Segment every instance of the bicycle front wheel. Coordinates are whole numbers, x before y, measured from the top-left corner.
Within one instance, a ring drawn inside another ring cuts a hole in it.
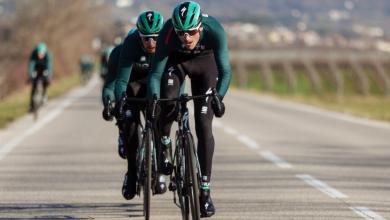
[[[177,134],[176,135],[176,139],[175,160],[175,170],[174,168],[175,181],[177,189],[176,193],[177,193],[182,216],[182,220],[189,220],[189,200],[187,191],[188,185],[186,182],[187,178],[185,177],[186,169],[186,164],[184,148],[183,144],[183,138]]]
[[[186,157],[185,157],[187,162],[186,165],[186,176],[188,187],[188,194],[190,202],[191,208],[191,215],[193,220],[198,220],[200,219],[200,215],[199,192],[199,182],[198,175],[197,158],[193,139],[192,135],[189,133],[187,133],[184,138],[184,145],[186,153]]]
[[[34,120],[37,120],[38,116],[38,110],[42,105],[44,97],[42,96],[44,95],[43,92],[44,88],[42,79],[39,78],[37,82],[36,89],[35,88],[35,93],[33,95],[33,106]]]
[[[152,132],[149,128],[148,128],[143,137],[144,141],[143,141],[145,149],[144,166],[144,175],[145,175],[143,184],[144,202],[143,207],[144,205],[144,212],[145,220],[149,220],[150,216],[150,211],[151,191],[151,187],[152,167],[152,150],[154,146],[154,140]]]

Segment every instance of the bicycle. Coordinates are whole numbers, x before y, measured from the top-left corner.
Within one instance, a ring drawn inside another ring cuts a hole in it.
[[[38,118],[38,111],[41,106],[43,106],[45,97],[44,78],[44,71],[38,71],[34,74],[35,76],[32,80],[33,85],[32,104],[32,111],[34,119],[35,120],[39,119]]]
[[[174,202],[181,210],[182,218],[185,220],[189,220],[189,214],[191,210],[191,216],[193,220],[200,220],[200,211],[199,194],[201,175],[201,171],[193,137],[190,130],[189,121],[189,112],[186,104],[191,100],[207,98],[214,95],[214,93],[195,96],[189,96],[185,93],[178,98],[160,100],[163,101],[176,101],[179,105],[179,113],[177,119],[178,125],[178,129],[176,132],[175,143],[175,153],[173,158],[174,168],[173,172],[170,178],[169,190],[174,192]],[[178,203],[176,199],[176,193],[179,201]]]
[[[145,117],[144,127],[140,118],[138,119],[137,124],[137,135],[139,136],[140,144],[137,149],[136,155],[137,179],[136,194],[141,197],[141,192],[143,195],[143,215],[145,216],[145,220],[149,220],[150,216],[150,207],[151,195],[156,194],[154,189],[156,188],[157,178],[157,156],[155,144],[156,116],[155,111],[157,104],[157,99],[153,99],[153,111],[150,113],[151,117]],[[131,98],[125,97],[125,102],[127,103],[131,102],[146,103],[149,101],[144,98]]]
[[[141,187],[144,195],[144,217],[148,220],[150,216],[150,191],[155,188],[156,183],[157,165],[156,141],[155,137],[156,125],[156,110],[159,103],[173,101],[179,103],[179,113],[177,118],[178,126],[176,133],[175,144],[176,142],[175,152],[172,161],[174,165],[173,171],[170,178],[169,190],[174,192],[174,202],[181,210],[183,220],[189,220],[189,212],[193,220],[200,220],[199,188],[200,189],[201,172],[193,137],[190,130],[189,121],[189,112],[186,104],[191,100],[208,98],[216,94],[213,92],[208,94],[196,96],[190,96],[184,94],[177,98],[169,99],[157,99],[155,96],[152,101],[152,106],[150,111],[147,115],[145,122],[145,126],[142,133],[142,141],[137,151],[137,193],[140,197]],[[133,98],[127,98],[127,101],[142,102],[146,103],[147,99]],[[172,158],[172,150],[170,147],[169,152],[169,158]],[[177,203],[175,191],[177,194],[179,203]]]

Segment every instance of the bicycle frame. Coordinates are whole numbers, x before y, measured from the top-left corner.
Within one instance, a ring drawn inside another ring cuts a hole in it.
[[[200,215],[199,195],[199,191],[201,176],[202,175],[198,158],[190,128],[189,119],[189,113],[187,105],[187,102],[193,99],[198,99],[205,98],[213,94],[209,94],[198,96],[194,96],[190,97],[185,94],[179,98],[166,101],[175,101],[179,103],[179,115],[177,119],[178,125],[178,129],[176,133],[176,147],[173,160],[175,163],[174,176],[171,174],[171,191],[177,190],[179,205],[176,200],[176,195],[174,192],[174,203],[181,208],[182,216],[185,220],[189,219],[189,209],[191,204],[191,211],[192,219],[199,219]]]
[[[146,117],[145,122],[145,126],[141,134],[142,138],[136,152],[137,179],[137,195],[141,196],[140,195],[143,190],[144,210],[144,215],[146,220],[149,220],[150,216],[150,211],[151,189],[153,194],[156,192],[154,191],[157,180],[157,165],[156,150],[154,132],[156,126],[154,117],[150,118]],[[147,101],[145,99],[135,98],[126,98],[126,101],[143,102]],[[137,123],[138,124],[137,129],[139,129],[138,126],[142,128],[141,118],[138,118]]]

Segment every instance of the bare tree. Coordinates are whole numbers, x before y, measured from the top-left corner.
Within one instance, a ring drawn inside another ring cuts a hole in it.
[[[2,46],[0,50],[0,57],[4,58],[1,63],[2,70],[0,74],[0,99],[10,92],[22,86],[27,78],[27,65],[28,59],[32,50],[37,43],[41,41],[45,42],[53,55],[54,79],[59,78],[64,75],[73,73],[77,70],[79,57],[83,53],[93,53],[91,45],[92,39],[98,35],[99,31],[103,29],[103,23],[99,17],[99,12],[102,12],[104,6],[96,6],[91,0],[19,0],[13,2],[15,10],[13,19],[10,19],[12,28],[9,34],[8,40]]]

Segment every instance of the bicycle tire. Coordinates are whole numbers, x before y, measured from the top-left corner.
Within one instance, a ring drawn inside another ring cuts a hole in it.
[[[150,216],[150,210],[151,192],[152,162],[152,151],[154,142],[153,141],[153,135],[150,129],[146,130],[144,138],[145,142],[145,147],[144,168],[145,174],[143,187],[144,197],[144,212],[145,220],[149,220]]]
[[[182,219],[185,220],[189,220],[189,203],[188,196],[184,191],[184,187],[187,185],[185,181],[186,180],[185,175],[185,158],[184,149],[182,144],[183,142],[177,134],[176,140],[175,159],[176,166],[175,167],[175,180],[177,188],[176,192],[178,196],[179,203],[181,211]]]
[[[43,90],[44,90],[43,86],[43,82],[41,78],[38,78],[37,81],[37,83],[34,95],[33,96],[33,110],[34,120],[37,120],[38,118],[38,109],[42,106],[43,102]]]
[[[192,134],[188,133],[184,135],[186,155],[187,162],[186,177],[188,181],[188,192],[191,208],[191,215],[193,220],[198,220],[200,219],[200,215],[199,192],[199,182],[198,175],[197,162],[197,158],[195,152],[195,148],[193,139]]]
[[[145,143],[146,139],[143,138],[143,130],[141,125],[139,124],[138,124],[137,128],[137,133],[139,142],[139,146],[137,148],[137,155],[136,159],[137,169],[137,195],[140,196],[142,189],[141,189],[143,186],[145,176],[144,167],[145,149]]]

